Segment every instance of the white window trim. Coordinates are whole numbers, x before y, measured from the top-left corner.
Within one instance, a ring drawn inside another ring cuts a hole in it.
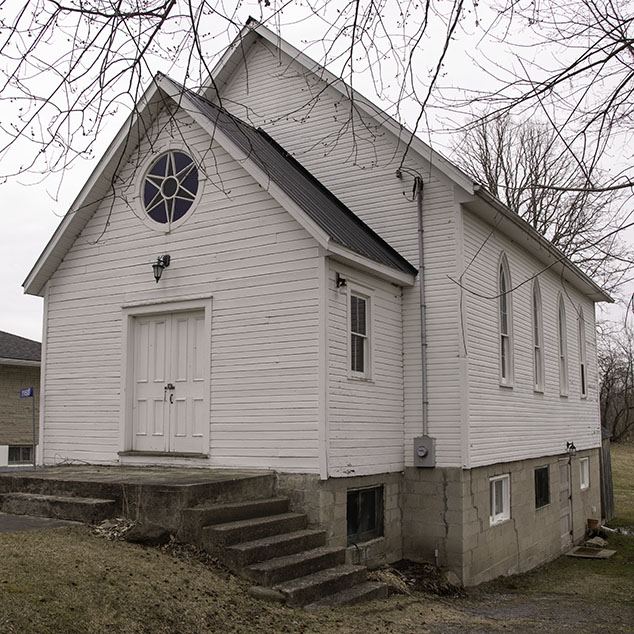
[[[563,298],[560,294],[559,298],[557,311],[558,349],[559,371],[560,396],[568,396],[569,386],[568,361],[567,336],[567,324],[565,307]]]
[[[145,226],[158,233],[168,234],[186,222],[192,216],[204,194],[204,187],[206,182],[204,162],[200,153],[189,144],[168,137],[155,145],[139,166],[134,182],[134,190],[135,204],[133,208],[134,213]],[[163,155],[173,151],[179,151],[189,155],[193,160],[199,172],[198,190],[193,204],[183,217],[174,222],[162,224],[155,221],[148,216],[143,204],[143,186],[146,175],[152,165]]]
[[[586,399],[588,395],[587,359],[586,352],[586,331],[584,314],[581,306],[579,306],[578,313],[578,325],[579,369],[580,391],[580,396],[582,399]]]
[[[589,465],[589,457],[584,457],[579,459],[580,475],[580,489],[583,490],[588,489],[590,485],[589,478],[590,474]]]
[[[507,473],[489,478],[489,493],[490,515],[490,525],[493,526],[504,522],[510,519],[510,474]],[[502,482],[502,498],[503,506],[502,511],[496,514],[494,511],[494,498],[495,484],[498,482]]]
[[[543,393],[545,381],[544,376],[544,348],[543,325],[542,306],[541,291],[537,280],[534,280],[531,297],[532,324],[533,326],[533,363],[534,385],[534,391]]]
[[[359,380],[372,380],[373,374],[373,307],[371,289],[358,287],[360,286],[350,285],[347,295],[347,343],[348,349],[347,360],[348,374],[349,378]],[[366,332],[364,342],[364,371],[360,372],[352,370],[352,345],[351,300],[353,296],[366,300]]]
[[[512,294],[509,290],[512,288],[510,272],[506,256],[502,255],[499,261],[497,271],[498,303],[497,301],[498,335],[499,377],[501,387],[513,387],[514,364],[513,353],[513,325]],[[505,307],[507,326],[507,331],[503,332],[502,308]],[[506,292],[503,293],[501,281],[504,273]],[[506,355],[503,354],[504,344],[506,340],[508,349]]]

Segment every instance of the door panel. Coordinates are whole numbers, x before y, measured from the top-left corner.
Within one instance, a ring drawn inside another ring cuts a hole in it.
[[[204,366],[205,351],[204,324],[204,311],[155,315],[135,318],[134,333],[134,351],[133,449],[139,451],[182,452],[206,453],[207,449],[202,446],[205,426],[208,422],[208,413],[204,405],[206,384]]]
[[[572,543],[571,526],[570,474],[569,459],[559,460],[560,488],[560,529],[562,550],[566,550]]]

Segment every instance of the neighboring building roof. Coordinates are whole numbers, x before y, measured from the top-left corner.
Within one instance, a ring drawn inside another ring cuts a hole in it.
[[[417,269],[360,219],[263,130],[254,128],[205,99],[170,80],[194,102],[200,111],[252,160],[320,227],[337,243],[359,254],[405,273],[416,274]]]
[[[2,331],[0,331],[0,363],[6,363],[10,364],[23,362],[23,364],[34,365],[39,365],[41,358],[41,343],[25,338]]]

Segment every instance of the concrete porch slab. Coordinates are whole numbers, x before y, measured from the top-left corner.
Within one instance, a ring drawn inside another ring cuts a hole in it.
[[[99,483],[158,486],[186,486],[196,484],[212,484],[245,478],[256,477],[272,473],[268,470],[207,469],[202,468],[139,466],[129,466],[71,465],[69,466],[48,466],[36,469],[30,468],[23,468],[18,471],[0,472],[0,483],[6,478],[28,478],[36,480],[90,482]]]
[[[9,473],[0,473],[0,494],[22,493],[32,494],[46,500],[63,497],[68,504],[79,498],[91,498],[113,501],[112,517],[123,517],[143,523],[156,523],[175,534],[181,529],[183,510],[205,503],[223,503],[271,497],[275,484],[275,473],[269,470],[210,469],[160,466],[75,465],[71,466],[54,466]],[[33,509],[32,515],[44,514]],[[76,514],[67,519],[78,519]],[[31,512],[22,510],[26,515]]]

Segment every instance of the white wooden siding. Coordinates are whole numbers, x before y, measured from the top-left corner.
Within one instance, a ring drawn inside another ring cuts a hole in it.
[[[533,258],[465,209],[464,220],[465,263],[471,263],[463,281],[465,288],[477,294],[465,291],[463,295],[468,336],[470,438],[469,459],[472,467],[566,452],[566,442],[573,441],[579,450],[600,446],[594,308],[592,303]],[[514,378],[512,387],[499,386],[499,359],[497,282],[499,259],[502,252],[507,256],[513,289],[512,300]],[[543,314],[543,339],[545,382],[543,394],[533,391],[532,287],[531,278],[538,273]],[[560,397],[558,353],[558,297],[562,294],[566,306],[569,377],[568,397]],[[583,308],[586,324],[586,337],[588,368],[588,398],[581,398],[577,330],[577,309],[580,304]],[[471,262],[479,248],[478,256]]]
[[[328,281],[328,323],[329,413],[329,442],[328,453],[329,475],[339,477],[403,470],[403,440],[404,424],[401,288],[335,262],[330,261]],[[370,358],[365,360],[371,369],[368,379],[351,378],[349,353],[350,337],[349,314],[350,291],[367,296],[369,316],[368,323]],[[337,289],[335,283],[336,271],[347,280],[347,287]]]
[[[305,71],[299,64],[260,41],[248,51],[242,65],[224,88],[221,97],[223,106],[268,132],[357,215],[412,263],[418,266],[417,227],[417,204],[412,198],[413,174],[420,174],[425,182],[424,205],[426,285],[428,314],[429,433],[438,439],[437,453],[438,465],[462,465],[460,441],[461,376],[458,355],[459,305],[457,287],[448,280],[456,274],[456,209],[452,184],[432,166],[410,152],[402,179],[395,177],[405,146],[394,135],[378,128],[375,122],[361,120],[358,111],[354,117],[354,126],[350,126],[350,104],[336,91]],[[412,465],[412,438],[422,434],[421,362],[420,357],[420,324],[418,309],[418,288],[404,289],[402,302],[403,320],[404,399],[405,439],[402,450],[405,464]]]
[[[190,218],[170,234],[156,232],[140,220],[137,179],[138,162],[134,157],[121,169],[119,196],[112,206],[105,200],[79,237],[49,283],[44,460],[49,463],[65,460],[116,462],[119,449],[120,381],[123,305],[147,301],[173,301],[192,296],[213,296],[210,398],[210,466],[263,467],[291,471],[318,472],[317,380],[318,376],[318,244],[246,172],[185,115],[181,113],[176,139],[167,139],[166,115],[162,115],[152,134],[165,125],[160,137],[151,139],[159,149],[186,144],[203,156],[208,177],[199,205]],[[162,253],[170,253],[172,262],[157,285],[152,277],[151,263]],[[139,150],[142,155],[148,151],[147,139]],[[96,243],[107,221],[107,231]]]

